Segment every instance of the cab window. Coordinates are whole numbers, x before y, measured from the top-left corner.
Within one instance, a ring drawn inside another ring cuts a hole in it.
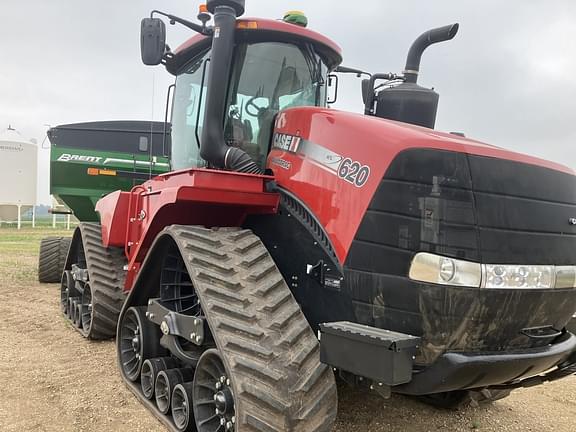
[[[199,151],[200,146],[196,134],[201,138],[207,92],[206,81],[203,77],[205,68],[208,67],[209,51],[191,61],[183,74],[179,75],[176,81],[176,89],[174,94],[172,124],[172,167],[176,170],[188,168],[197,168],[206,166],[205,161],[200,158]]]
[[[276,42],[241,44],[237,47],[230,88],[227,117],[225,121],[225,135],[228,145],[241,148],[249,154],[258,165],[265,166],[273,129],[274,118],[279,111],[292,107],[313,106],[326,106],[326,87],[327,67],[311,45],[298,45]]]

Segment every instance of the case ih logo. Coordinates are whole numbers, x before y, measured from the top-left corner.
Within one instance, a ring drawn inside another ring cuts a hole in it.
[[[276,133],[274,137],[273,147],[286,151],[293,152],[297,152],[301,141],[300,137],[289,135]]]
[[[65,162],[80,162],[99,163],[102,159],[102,157],[87,156],[81,155],[66,154],[62,154],[58,159],[58,161]]]
[[[294,136],[280,133],[275,133],[273,140],[273,148],[292,153],[296,153],[310,161],[319,167],[335,175],[341,179],[359,188],[363,187],[367,182],[370,176],[371,171],[370,167],[352,159],[338,154],[320,145],[304,139],[298,136]],[[281,164],[279,159],[274,158],[271,162],[287,170],[291,168]]]

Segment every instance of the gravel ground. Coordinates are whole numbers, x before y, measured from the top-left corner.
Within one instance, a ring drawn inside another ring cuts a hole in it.
[[[0,396],[0,432],[39,431],[143,431],[152,432],[165,430],[159,422],[141,406],[123,384],[116,370],[114,344],[110,342],[86,342],[59,314],[58,286],[54,285],[40,285],[35,281],[38,240],[44,233],[37,231],[15,235],[14,231],[0,230],[0,382],[4,385]],[[367,397],[343,386],[339,388],[340,398],[339,416],[335,432],[440,431],[539,431],[576,432],[576,376],[561,381],[534,388],[515,391],[510,397],[487,408],[469,409],[458,412],[437,411],[409,398],[394,396],[389,401],[373,396]]]

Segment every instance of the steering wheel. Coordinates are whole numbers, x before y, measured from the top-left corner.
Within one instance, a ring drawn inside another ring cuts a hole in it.
[[[259,106],[255,104],[255,100],[261,97],[259,96],[254,96],[246,103],[245,110],[250,116],[255,117],[260,117],[264,112],[268,110],[268,106],[264,107],[259,107]]]

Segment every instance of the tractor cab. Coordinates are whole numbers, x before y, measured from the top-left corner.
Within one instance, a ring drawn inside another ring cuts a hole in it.
[[[177,77],[172,110],[172,167],[177,170],[182,169],[224,166],[201,156],[202,138],[206,138],[206,146],[210,146],[210,133],[218,135],[217,129],[223,130],[222,147],[240,150],[254,162],[252,168],[264,172],[272,138],[274,121],[278,112],[295,107],[326,107],[330,73],[341,61],[340,48],[327,38],[305,28],[307,21],[302,13],[289,12],[282,21],[251,19],[231,20],[226,27],[216,22],[212,28],[205,27],[201,34],[193,37],[174,52],[165,51],[161,57],[168,71]],[[214,40],[217,31],[220,39],[227,34],[230,43],[220,45],[231,54],[225,57],[219,56],[216,61],[227,60],[225,65],[216,66],[214,52],[219,49],[218,41]],[[147,29],[164,27],[160,19],[152,18],[143,22],[143,42]],[[218,106],[218,124],[211,125],[215,117],[205,115],[209,104]],[[146,54],[150,44],[142,43],[143,59],[147,65]],[[163,46],[163,35],[158,45],[157,36],[151,38],[156,46]],[[215,14],[215,21],[222,21],[221,14]],[[209,82],[217,82],[216,89],[210,86]],[[179,18],[170,16],[177,23]]]
[[[230,78],[226,84],[228,91],[224,120],[224,138],[228,146],[242,149],[253,159],[260,168],[264,169],[272,135],[274,119],[278,112],[291,107],[311,106],[324,107],[326,102],[328,65],[313,45],[304,41],[289,42],[280,40],[262,41],[255,32],[236,45]],[[192,57],[177,75],[172,115],[173,131],[173,168],[178,169],[203,167],[207,164],[200,156],[200,138],[202,134],[207,94],[206,75],[210,67],[211,50],[205,50]]]

